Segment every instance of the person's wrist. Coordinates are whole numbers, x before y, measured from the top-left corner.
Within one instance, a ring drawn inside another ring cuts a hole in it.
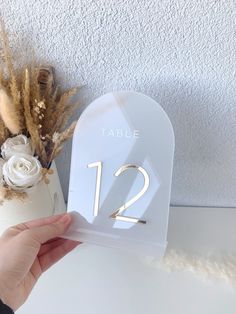
[[[1,300],[3,304],[7,305],[11,310],[12,308],[12,312],[14,309],[13,308],[13,304],[10,304],[12,303],[8,300],[9,299],[4,296],[0,295],[0,300]]]
[[[13,308],[11,308],[4,303],[3,303],[1,299],[0,300],[0,312],[3,314],[3,313],[6,314],[14,314],[14,311],[11,309]]]
[[[14,307],[13,301],[11,300],[12,298],[10,297],[10,293],[8,292],[8,288],[6,287],[4,287],[3,282],[1,280],[1,274],[0,276],[0,299],[2,302],[2,303],[6,305],[14,311],[15,310]]]

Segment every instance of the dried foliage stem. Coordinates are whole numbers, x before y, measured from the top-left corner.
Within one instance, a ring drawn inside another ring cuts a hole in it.
[[[63,143],[70,138],[71,138],[74,132],[77,122],[78,121],[74,121],[66,130],[61,133],[58,133],[54,134],[54,139],[53,137],[54,145],[54,146],[51,154],[49,159],[50,163],[54,158],[58,157],[57,156],[61,151],[63,147]]]
[[[4,201],[5,200],[11,200],[15,199],[19,201],[24,202],[26,201],[28,197],[27,193],[23,191],[19,191],[13,190],[7,186],[1,186],[0,189],[0,206]]]
[[[25,118],[27,129],[31,137],[31,140],[36,153],[39,157],[40,161],[45,168],[47,165],[47,156],[44,145],[43,144],[40,138],[38,128],[35,124],[32,117],[30,107],[30,85],[29,70],[25,68],[25,73],[23,89],[23,98],[24,110]]]
[[[10,133],[7,128],[6,128],[4,123],[2,119],[0,117],[0,144],[1,146],[10,135]]]
[[[50,125],[49,134],[54,134],[54,132],[61,130],[61,126],[65,116],[66,114],[67,116],[66,108],[68,107],[66,106],[68,101],[77,93],[79,88],[77,87],[78,88],[74,88],[62,94],[58,103],[53,113],[52,113],[49,125]]]

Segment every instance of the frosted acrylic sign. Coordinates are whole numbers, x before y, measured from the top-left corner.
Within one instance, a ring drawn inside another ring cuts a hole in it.
[[[162,256],[165,250],[167,233],[174,147],[174,135],[172,126],[168,117],[160,105],[150,98],[142,94],[133,92],[116,92],[104,95],[92,102],[82,114],[77,124],[73,138],[68,207],[68,211],[73,213],[73,223],[66,236],[66,237],[95,244],[122,248],[154,256]]]

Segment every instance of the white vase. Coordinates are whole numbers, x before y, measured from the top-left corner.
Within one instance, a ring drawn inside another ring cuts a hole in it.
[[[55,162],[53,162],[50,169],[53,169],[53,174],[48,176],[50,181],[48,185],[42,180],[38,185],[28,189],[27,191],[28,197],[24,202],[15,199],[11,200],[5,200],[1,206],[0,204],[0,234],[2,234],[8,227],[24,222],[36,219],[66,212],[66,207],[62,191],[58,174]]]

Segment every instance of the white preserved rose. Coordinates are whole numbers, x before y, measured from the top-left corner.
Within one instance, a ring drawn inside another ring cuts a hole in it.
[[[8,138],[2,145],[1,147],[1,151],[2,157],[6,160],[15,155],[20,153],[32,155],[33,157],[34,152],[29,138],[28,138],[24,135],[20,134],[22,135],[18,135],[12,138]]]
[[[24,154],[17,154],[11,157],[3,166],[3,176],[5,183],[13,189],[18,190],[23,190],[30,187],[34,186],[41,180],[42,176],[42,167],[38,159],[30,155]]]

